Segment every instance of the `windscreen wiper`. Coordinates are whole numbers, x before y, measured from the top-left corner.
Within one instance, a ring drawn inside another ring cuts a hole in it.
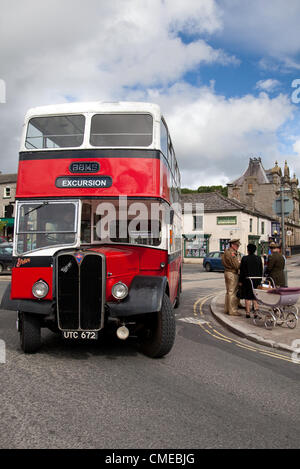
[[[24,216],[25,216],[36,210],[37,210],[44,206],[49,204],[49,202],[45,202],[47,201],[44,202],[36,207],[35,207],[24,214]]]

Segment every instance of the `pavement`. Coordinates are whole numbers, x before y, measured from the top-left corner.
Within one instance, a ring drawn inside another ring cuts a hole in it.
[[[254,342],[274,348],[291,352],[295,352],[299,353],[300,345],[300,298],[296,306],[298,307],[299,315],[297,326],[293,329],[288,328],[286,324],[278,325],[276,324],[274,328],[270,330],[266,329],[262,321],[257,326],[253,322],[253,318],[247,319],[245,316],[245,309],[239,309],[240,316],[230,316],[224,313],[225,289],[215,297],[211,303],[211,311],[214,317],[224,326],[233,332]],[[295,256],[287,261],[288,277],[288,286],[293,287],[300,286],[299,270],[300,264],[300,256]],[[266,307],[260,305],[260,309],[266,310]]]
[[[262,320],[258,325],[253,324],[253,318],[247,319],[245,316],[245,309],[239,309],[241,316],[230,316],[224,313],[225,290],[215,297],[211,303],[211,310],[214,317],[224,326],[231,330],[233,332],[254,342],[264,345],[290,352],[299,352],[300,344],[300,316],[297,325],[294,329],[287,328],[286,324],[277,325],[271,330],[266,329]],[[300,304],[298,301],[297,306],[300,313]]]

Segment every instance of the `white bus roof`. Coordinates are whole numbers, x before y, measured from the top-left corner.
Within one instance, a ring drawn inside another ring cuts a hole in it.
[[[151,113],[154,117],[155,120],[159,121],[161,117],[161,113],[159,105],[151,103],[137,102],[106,102],[96,101],[94,102],[78,102],[36,107],[29,109],[25,117],[25,121],[27,121],[33,117],[49,115],[92,113],[143,113]]]

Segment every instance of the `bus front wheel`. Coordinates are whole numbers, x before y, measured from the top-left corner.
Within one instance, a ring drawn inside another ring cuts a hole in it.
[[[24,312],[19,312],[19,324],[20,342],[21,348],[24,353],[34,353],[40,348],[41,344],[41,329],[40,322],[39,318],[35,315],[30,313]]]
[[[174,311],[168,295],[164,293],[161,311],[156,313],[150,314],[145,325],[144,332],[142,340],[141,349],[144,354],[152,358],[159,358],[169,353],[174,343],[176,328]]]

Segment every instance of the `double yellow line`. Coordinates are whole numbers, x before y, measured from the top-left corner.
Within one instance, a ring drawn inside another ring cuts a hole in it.
[[[204,322],[206,323],[199,323],[199,326],[207,333],[213,337],[219,340],[231,343],[241,348],[249,350],[253,352],[257,352],[263,355],[266,355],[270,357],[290,362],[291,363],[298,364],[290,358],[278,353],[271,351],[265,351],[255,346],[251,346],[247,344],[241,342],[236,339],[230,338],[215,329],[209,321]],[[203,310],[203,306],[208,300],[212,299],[215,295],[207,295],[207,296],[200,298],[196,300],[193,306],[193,312],[195,318],[203,318],[204,314]]]

